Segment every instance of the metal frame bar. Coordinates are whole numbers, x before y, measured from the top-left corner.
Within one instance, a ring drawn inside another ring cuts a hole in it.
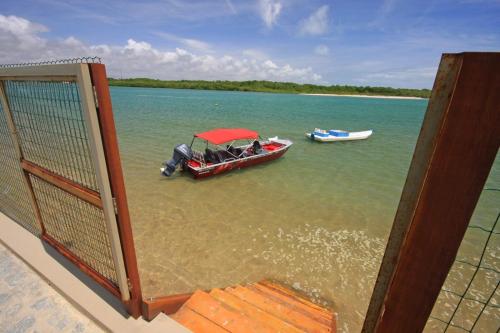
[[[103,147],[100,128],[96,109],[94,92],[90,78],[89,67],[85,64],[77,64],[77,81],[84,113],[84,118],[87,124],[88,137],[95,170],[100,192],[111,249],[114,264],[122,300],[127,302],[130,298],[128,283],[116,218],[115,211]]]
[[[452,265],[500,145],[500,113],[498,107],[500,103],[500,53],[463,53],[443,55],[408,175],[372,296],[362,332],[419,332],[423,330],[444,282]]]

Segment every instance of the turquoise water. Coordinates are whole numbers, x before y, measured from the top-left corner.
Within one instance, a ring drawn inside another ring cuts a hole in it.
[[[316,300],[330,302],[339,313],[340,328],[344,331],[359,331],[400,196],[427,104],[427,100],[408,100],[184,90],[133,88],[112,88],[111,90],[144,293],[148,297],[233,285],[268,278],[276,278],[302,290]],[[195,181],[187,174],[179,173],[168,179],[160,177],[159,167],[164,160],[170,159],[175,144],[191,142],[192,134],[217,127],[244,127],[256,130],[264,137],[276,136],[293,140],[294,144],[285,156],[277,161],[205,180]],[[373,137],[365,141],[325,144],[308,141],[303,134],[315,127],[357,130],[374,129]],[[486,199],[484,215],[479,214],[478,220],[490,223],[489,215],[496,210],[495,198]],[[491,184],[500,185],[500,178],[497,172]]]

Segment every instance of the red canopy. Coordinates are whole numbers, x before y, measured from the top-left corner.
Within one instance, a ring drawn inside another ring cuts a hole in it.
[[[234,129],[227,128],[221,128],[219,129],[214,129],[206,132],[195,134],[195,137],[200,138],[206,140],[211,143],[217,145],[236,140],[245,139],[256,139],[260,136],[257,132],[250,130],[242,128],[232,128]]]

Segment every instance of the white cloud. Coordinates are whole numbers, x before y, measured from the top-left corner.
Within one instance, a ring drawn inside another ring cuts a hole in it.
[[[5,43],[10,40],[16,42],[16,48],[23,49],[29,49],[37,46],[38,45],[42,46],[46,42],[37,35],[40,33],[47,32],[48,28],[42,25],[31,22],[23,18],[15,16],[5,16],[0,14],[0,53],[8,52],[9,50]]]
[[[329,5],[324,5],[320,7],[307,18],[300,22],[299,33],[302,35],[320,35],[325,33],[328,31],[329,23]]]
[[[180,43],[185,47],[196,50],[207,52],[211,52],[211,46],[210,44],[200,40],[189,38],[185,38],[177,36],[176,35],[164,32],[156,31],[157,32],[153,32],[153,34],[164,39],[174,41]]]
[[[382,4],[379,9],[374,19],[370,22],[368,24],[369,27],[373,27],[382,28],[385,21],[388,16],[394,11],[396,4],[397,0],[383,0]]]
[[[271,69],[278,69],[278,66],[270,60],[268,60],[263,63],[264,68],[265,67]]]
[[[227,6],[230,10],[232,14],[237,14],[237,11],[234,6],[231,0],[225,0]]]
[[[324,56],[328,55],[330,50],[329,49],[326,45],[322,44],[319,45],[315,47],[317,48],[314,49],[314,53],[318,55]]]
[[[264,60],[269,58],[267,54],[257,49],[246,49],[242,51],[242,55],[245,57],[251,58],[259,60]]]
[[[395,86],[395,83],[405,82],[403,86],[418,86],[422,82],[431,81],[435,76],[437,71],[436,67],[414,67],[396,70],[386,69],[382,71],[371,72],[354,79],[354,82],[365,84],[369,83],[376,86]]]
[[[276,0],[259,0],[259,9],[261,17],[267,27],[270,28],[275,25],[280,14],[282,9],[282,5],[280,1]]]
[[[0,63],[34,62],[74,57],[91,56],[100,56],[106,65],[109,76],[140,77],[147,77],[163,79],[250,80],[256,79],[265,80],[303,82],[319,82],[322,78],[309,67],[301,68],[295,68],[288,64],[282,65],[268,58],[253,57],[250,49],[246,54],[216,56],[212,54],[190,51],[183,48],[176,48],[172,50],[161,50],[146,42],[132,39],[128,39],[125,45],[89,45],[72,36],[65,39],[46,39],[39,36],[41,32],[47,31],[46,27],[41,26],[19,17],[11,16],[0,16]]]

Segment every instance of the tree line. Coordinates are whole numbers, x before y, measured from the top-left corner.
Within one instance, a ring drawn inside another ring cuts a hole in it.
[[[332,85],[328,86],[309,84],[300,84],[289,82],[257,81],[215,81],[193,80],[161,80],[145,78],[137,78],[121,79],[109,78],[109,85],[114,86],[143,87],[160,88],[187,89],[210,90],[243,91],[279,93],[332,94],[374,95],[393,96],[416,97],[429,98],[431,90],[427,89],[417,89],[382,87],[361,86],[339,85]]]

